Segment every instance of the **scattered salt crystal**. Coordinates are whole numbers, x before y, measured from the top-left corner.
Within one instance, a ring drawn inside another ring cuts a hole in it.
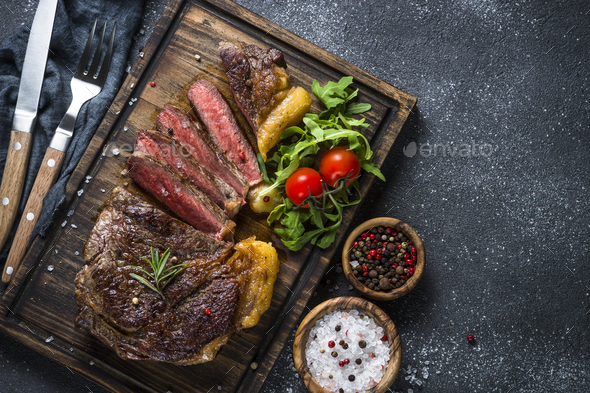
[[[128,131],[129,129],[129,128],[125,126],[124,129],[124,131]]]
[[[90,361],[89,363],[91,366],[95,364],[94,361]]]
[[[428,368],[424,367],[423,370],[423,374],[422,376],[424,379],[428,379],[429,375],[429,373]]]
[[[83,194],[84,190],[82,189],[77,191],[77,195],[80,196]]]
[[[113,155],[118,156],[120,154],[120,150],[116,148],[115,147],[112,151]]]
[[[408,389],[407,393],[414,393],[413,389],[409,388],[411,389]]]
[[[441,374],[441,372],[442,371],[438,370],[436,372],[437,376],[439,374]]]
[[[129,105],[132,106],[133,105],[133,101],[129,101]]]
[[[145,34],[145,30],[143,28],[141,29],[140,29],[139,33],[140,35],[144,35]]]
[[[222,390],[222,386],[220,384],[217,388],[218,390]]]
[[[47,270],[50,271],[50,272],[54,270],[54,266],[52,265],[48,265]]]
[[[72,209],[73,210],[69,210],[67,215],[68,217],[73,215],[74,214],[74,210]]]
[[[44,340],[46,341],[44,342],[48,343],[52,342],[54,339],[54,337],[52,336],[50,336]]]
[[[56,254],[58,254],[58,250],[56,249],[54,250]]]
[[[64,227],[67,225],[67,220],[63,222],[61,226]]]
[[[355,267],[359,265],[359,262],[355,260],[356,261],[350,261],[350,265],[353,267]]]
[[[88,180],[92,179],[92,176],[88,175],[86,176],[86,180]]]
[[[106,190],[102,188],[99,190],[103,193],[107,192],[106,191]]]
[[[139,55],[142,59],[144,56],[144,52],[140,52]]]
[[[75,251],[75,255],[79,255],[79,251]]]
[[[428,366],[430,363],[430,361],[425,361],[424,364]]]
[[[116,115],[120,114],[120,111],[118,111],[117,110]],[[130,67],[129,66],[129,68],[130,68]]]
[[[71,227],[75,229],[77,229],[77,225],[73,224],[71,224]]]
[[[127,66],[126,71],[126,73],[129,73],[131,69],[131,66]]]
[[[70,352],[73,352],[74,348],[73,350],[73,347],[71,347],[69,348]]]

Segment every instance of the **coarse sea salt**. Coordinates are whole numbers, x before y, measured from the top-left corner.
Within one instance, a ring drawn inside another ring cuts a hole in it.
[[[309,338],[306,345],[306,361],[311,374],[322,387],[333,392],[353,393],[368,390],[379,382],[384,375],[389,361],[389,345],[388,340],[382,341],[384,334],[383,328],[377,325],[372,318],[355,310],[335,310],[327,314],[316,322],[315,326],[310,331]],[[331,340],[336,345],[331,349],[329,345]],[[344,362],[348,358],[348,364],[340,365],[340,361]],[[358,344],[364,340],[364,349]],[[336,352],[337,356],[333,357],[332,352]],[[340,326],[339,331],[336,330],[336,326]],[[356,363],[359,358],[360,364]],[[374,357],[369,356],[373,353]]]

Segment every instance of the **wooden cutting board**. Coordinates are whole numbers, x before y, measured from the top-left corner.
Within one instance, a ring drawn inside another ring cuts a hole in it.
[[[138,128],[154,128],[155,118],[164,104],[171,103],[190,111],[191,107],[185,96],[187,88],[199,76],[213,82],[233,106],[242,124],[246,121],[236,109],[220,65],[218,43],[223,40],[242,42],[280,49],[285,55],[293,84],[311,90],[311,82],[316,79],[322,84],[351,74],[359,91],[359,101],[371,103],[373,109],[366,115],[370,126],[365,132],[375,152],[373,160],[380,167],[417,99],[228,0],[196,1],[173,0],[166,9],[146,47],[125,81],[67,186],[66,206],[58,215],[49,237],[35,239],[21,267],[1,299],[0,330],[34,349],[116,392],[209,392],[221,386],[223,392],[255,392],[259,391],[328,265],[339,243],[345,238],[357,207],[348,208],[334,246],[324,250],[308,246],[297,252],[286,250],[265,222],[266,216],[255,214],[246,206],[237,217],[237,241],[254,234],[258,239],[273,242],[278,249],[281,265],[271,305],[256,327],[233,337],[223,348],[214,361],[199,365],[182,367],[156,362],[125,361],[73,323],[77,310],[74,292],[74,277],[83,265],[82,250],[100,207],[108,197],[113,187],[122,184],[134,187],[125,173],[126,158],[132,152]],[[365,173],[360,180],[362,194],[366,195],[375,177]],[[311,109],[317,113],[321,109],[315,98]],[[259,365],[255,371],[249,367],[253,360]]]

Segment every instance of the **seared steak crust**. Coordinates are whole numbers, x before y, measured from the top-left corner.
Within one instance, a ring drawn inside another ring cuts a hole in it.
[[[240,288],[237,277],[222,264],[230,254],[232,244],[215,240],[163,212],[118,186],[99,216],[85,246],[84,253],[85,264],[76,277],[76,297],[80,312],[76,320],[77,324],[89,330],[91,334],[116,351],[123,359],[156,360],[181,364],[192,364],[204,361],[203,354],[213,344],[225,342],[234,329],[234,317],[239,298]],[[150,257],[150,245],[162,253],[169,247],[172,255],[167,265],[185,263],[187,267],[163,290],[164,298],[131,277],[129,273],[142,273],[129,265],[139,266],[149,271],[148,263],[139,257]],[[206,307],[211,310],[210,316],[205,313]]]
[[[248,120],[255,133],[273,108],[284,98],[291,87],[291,83],[285,69],[287,66],[282,52],[275,48],[267,49],[262,49],[254,45],[247,45],[241,42],[236,44],[229,42],[221,42],[219,47],[221,59],[224,66],[231,90],[240,109]]]
[[[252,147],[243,132],[238,125],[236,120],[228,104],[218,90],[211,82],[201,79],[191,86],[188,92],[188,98],[208,132],[212,140],[228,158],[230,158],[246,178],[250,186],[252,186],[262,181],[262,176],[256,156]]]

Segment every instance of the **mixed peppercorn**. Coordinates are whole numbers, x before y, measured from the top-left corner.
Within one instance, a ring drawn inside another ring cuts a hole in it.
[[[388,291],[392,289],[401,287],[415,272],[417,257],[417,251],[411,240],[402,232],[390,227],[379,226],[362,233],[354,242],[350,254],[350,263],[357,280],[370,289],[376,291]]]

